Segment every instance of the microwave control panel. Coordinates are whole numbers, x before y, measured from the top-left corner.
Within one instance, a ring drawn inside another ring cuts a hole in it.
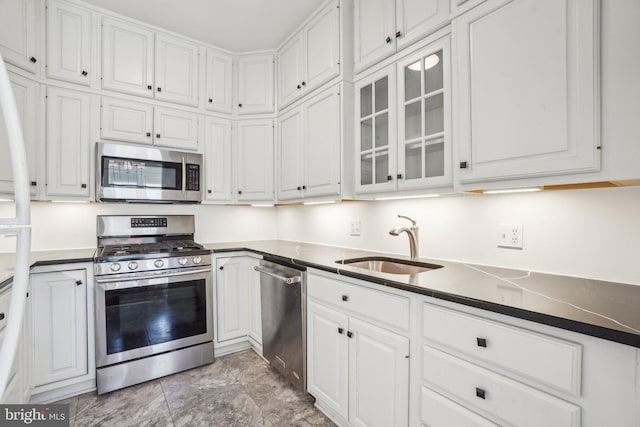
[[[187,179],[186,187],[187,191],[200,191],[200,165],[196,164],[188,164],[187,167],[186,177]]]

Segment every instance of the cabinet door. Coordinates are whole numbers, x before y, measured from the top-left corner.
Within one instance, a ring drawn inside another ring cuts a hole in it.
[[[37,72],[37,41],[38,37],[36,25],[36,0],[0,0],[0,9],[2,12],[0,15],[0,50],[5,61],[33,73]]]
[[[7,385],[0,397],[0,401],[4,404],[16,404],[21,403],[22,393],[23,369],[23,365],[25,361],[24,348],[24,338],[21,336],[17,344],[16,351],[11,368],[8,375]],[[10,303],[12,291],[11,287],[0,292],[0,311],[3,315],[0,321],[0,346],[2,346],[6,331],[8,320],[11,315],[10,308]],[[24,322],[21,331],[21,335],[24,335]]]
[[[29,177],[31,184],[31,192],[34,196],[37,188],[37,166],[36,132],[39,125],[37,119],[37,109],[39,88],[39,84],[16,74],[9,73],[13,93],[21,122],[24,142],[26,151]],[[0,158],[0,193],[10,194],[13,195],[13,174],[11,157],[3,154]],[[0,152],[4,153],[8,153],[8,140],[3,116],[0,113]]]
[[[304,79],[303,74],[303,33],[299,33],[279,50],[277,55],[278,63],[278,80],[279,102],[279,108],[283,108],[302,96],[303,92],[302,83]]]
[[[238,80],[238,114],[244,114],[274,112],[274,64],[273,55],[256,55],[241,57],[238,60],[239,77]]]
[[[233,60],[232,56],[209,50],[207,50],[206,80],[207,88],[207,95],[206,110],[215,111],[232,114],[232,64]]]
[[[425,49],[398,62],[398,137],[398,190],[443,186],[452,184],[451,159],[451,104],[449,60],[449,38],[433,43]]]
[[[102,45],[102,88],[147,97],[153,97],[153,72],[154,36],[153,32],[142,27],[105,17],[103,18]]]
[[[395,191],[396,187],[396,171],[395,92],[395,67],[390,66],[361,81],[356,84],[356,185],[356,193],[365,193]]]
[[[395,25],[395,0],[355,0],[354,46],[355,64],[356,72],[361,71],[365,68],[394,53],[396,48]]]
[[[348,375],[349,341],[346,335],[348,326],[348,316],[309,300],[307,307],[307,391],[344,418],[348,419],[349,409],[349,390]],[[374,372],[372,378],[378,378],[379,372]],[[385,402],[385,406],[392,402]]]
[[[101,138],[138,143],[151,144],[153,141],[152,135],[153,129],[153,105],[129,101],[113,98],[103,97],[101,103]]]
[[[87,289],[86,270],[72,270],[72,271],[32,274],[33,313],[32,324],[34,334],[33,347],[33,385],[36,387],[88,374],[87,302]]]
[[[91,76],[94,71],[91,63],[92,31],[92,13],[84,9],[57,1],[49,1],[47,8],[47,64],[46,71],[47,77],[71,82],[89,86]]]
[[[335,0],[322,12],[304,28],[305,53],[304,58],[304,79],[302,83],[304,90],[308,91],[316,88],[340,74],[340,17],[338,5],[338,1]]]
[[[436,30],[448,22],[449,16],[449,0],[396,0],[396,32],[400,34],[397,40],[397,48],[401,49],[418,40],[427,34]]]
[[[259,265],[259,260],[252,258],[246,258],[246,267],[248,278],[249,304],[249,324],[248,333],[249,337],[255,341],[258,345],[262,345],[262,330],[261,307],[260,273],[254,270],[254,267]]]
[[[205,142],[204,153],[206,177],[205,200],[212,201],[231,201],[231,175],[232,159],[231,148],[231,121],[227,120],[210,117],[205,117]]]
[[[216,273],[216,296],[217,302],[216,306],[217,320],[216,324],[217,340],[219,342],[246,336],[248,332],[248,278],[246,272],[246,265],[244,257],[232,257],[228,258],[219,258],[216,263],[217,268]]]
[[[299,107],[280,116],[278,121],[279,125],[278,169],[278,200],[288,200],[301,198],[303,181],[302,173],[303,163],[303,110]]]
[[[305,197],[336,195],[340,195],[341,153],[340,121],[341,115],[339,86],[336,86],[314,97],[303,104],[304,116],[304,133],[303,137],[304,145],[304,172],[305,176],[303,188]]]
[[[273,165],[274,161],[273,150],[273,122],[269,120],[254,120],[237,123],[237,188],[238,200],[242,201],[253,200],[274,200],[273,183]]]
[[[349,419],[353,426],[408,426],[409,404],[409,339],[357,319],[349,318],[349,331],[352,335],[349,342]]]
[[[49,87],[47,93],[47,180],[46,195],[51,196],[89,196],[89,156],[91,140],[90,136],[91,122],[92,96],[86,93]]]
[[[177,103],[196,106],[198,102],[198,46],[163,34],[157,33],[155,39],[155,81],[156,87],[155,98],[160,100]]]
[[[155,135],[154,144],[158,146],[175,148],[189,150],[197,150],[198,146],[198,114],[161,107],[155,107],[154,112],[154,127]]]
[[[598,79],[598,2],[574,0],[516,0],[485,2],[461,16],[454,22],[455,58],[457,71],[457,145],[459,149],[460,181],[464,183],[596,171],[600,169]]]

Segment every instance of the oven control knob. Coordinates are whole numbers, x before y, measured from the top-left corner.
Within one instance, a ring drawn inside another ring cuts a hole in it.
[[[160,268],[164,266],[164,260],[160,259],[156,260],[154,262],[155,267]]]
[[[193,256],[193,263],[196,264],[200,264],[202,260],[203,259],[199,256],[195,256],[194,258]]]
[[[183,266],[187,264],[188,260],[187,258],[183,257],[178,260],[179,264]]]
[[[112,263],[110,266],[111,271],[116,272],[117,272],[121,269],[121,265],[118,263]]]
[[[130,262],[129,261],[128,268],[131,270],[136,270],[138,267],[138,263],[134,261]]]

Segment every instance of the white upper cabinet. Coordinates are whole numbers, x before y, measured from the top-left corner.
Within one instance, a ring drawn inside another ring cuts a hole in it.
[[[176,148],[188,150],[198,150],[198,115],[194,113],[162,107],[154,107],[154,129],[155,133],[154,140],[154,144],[158,146]]]
[[[37,153],[44,150],[37,150],[36,140],[37,141],[36,133],[38,128],[38,113],[39,84],[33,81],[16,74],[9,73],[9,77],[11,81],[11,85],[22,127],[22,131],[26,149],[29,178],[31,185],[31,191],[34,196],[37,186]],[[13,194],[13,171],[11,157],[5,153],[9,151],[6,129],[3,116],[0,113],[0,152],[4,154],[0,158],[0,193]]]
[[[30,72],[35,73],[38,69],[38,59],[37,45],[38,35],[36,21],[36,0],[0,0],[0,40],[0,50],[5,61]]]
[[[153,124],[154,110],[152,105],[148,104],[107,97],[103,97],[101,105],[101,138],[106,139],[138,143],[149,144],[153,144]]]
[[[46,163],[47,175],[46,192],[47,196],[79,196],[86,197],[90,196],[89,181],[89,158],[91,139],[91,113],[93,106],[93,96],[87,93],[49,87],[47,91],[47,159]]]
[[[156,33],[155,40],[156,55],[155,60],[155,99],[194,106],[198,105],[198,46],[164,34]]]
[[[496,0],[485,2],[457,18],[453,26],[456,78],[456,140],[460,182],[465,183],[598,171],[600,166],[598,72],[600,64],[598,56],[599,25],[598,2],[575,0]]]
[[[302,174],[303,156],[303,136],[302,132],[303,122],[303,112],[301,108],[296,108],[280,116],[278,120],[279,126],[278,169],[278,190],[277,194],[278,200],[288,200],[300,198],[302,195],[302,184],[303,178]]]
[[[436,30],[448,22],[449,6],[448,0],[355,0],[354,51],[356,72],[361,71],[401,49],[418,40],[427,34]]]
[[[94,72],[92,64],[92,22],[93,14],[85,9],[57,1],[49,1],[47,7],[47,62],[46,73],[47,77],[79,84],[89,86]]]
[[[253,55],[243,56],[238,59],[238,114],[268,113],[274,111],[274,62],[273,55],[269,54]]]
[[[237,201],[268,200],[274,200],[273,180],[273,120],[268,120],[236,121],[237,165],[236,169],[237,177]]]
[[[278,52],[278,73],[279,107],[282,108],[340,74],[340,15],[338,6],[339,0],[335,0],[310,21],[300,32],[295,34]]]
[[[207,50],[206,67],[206,110],[232,114],[232,66],[233,60],[232,56],[211,50]]]
[[[205,117],[205,143],[204,147],[205,171],[205,180],[204,199],[208,201],[221,201],[232,202],[231,185],[231,173],[232,157],[231,148],[231,121],[212,117]]]
[[[102,88],[147,97],[154,97],[153,67],[154,61],[154,33],[142,27],[105,17],[102,23]]]

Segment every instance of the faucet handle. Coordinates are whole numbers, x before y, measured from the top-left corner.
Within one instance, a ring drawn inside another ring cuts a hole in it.
[[[402,215],[398,214],[398,218],[402,218],[407,220],[411,222],[413,227],[417,226],[417,222],[409,217],[407,216]]]

